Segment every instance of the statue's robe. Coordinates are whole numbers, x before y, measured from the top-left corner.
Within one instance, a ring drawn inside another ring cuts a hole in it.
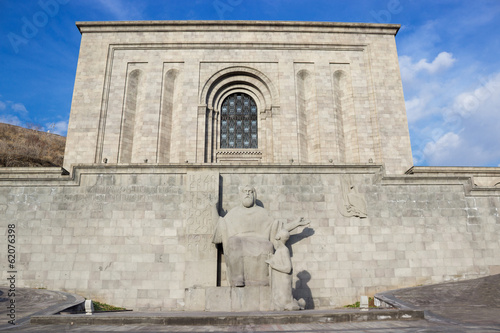
[[[273,253],[273,243],[269,240],[274,239],[278,227],[278,223],[273,221],[264,208],[255,205],[249,208],[242,206],[235,207],[223,218],[219,218],[214,234],[213,243],[218,244],[222,244],[226,262],[228,279],[231,286],[241,287],[247,285],[269,285],[269,271],[268,266],[265,262]]]
[[[292,265],[290,253],[287,247],[284,244],[278,247],[269,262],[272,269],[271,274],[272,296],[273,310],[277,311],[290,310],[296,310],[300,309],[292,295]]]

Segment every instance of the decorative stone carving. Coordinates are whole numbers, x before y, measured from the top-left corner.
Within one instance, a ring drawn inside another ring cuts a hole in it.
[[[187,288],[195,286],[211,286],[215,284],[217,280],[217,251],[211,243],[213,230],[215,226],[212,219],[212,208],[210,198],[217,195],[219,190],[219,174],[216,172],[189,172],[186,174],[185,191],[183,197],[184,202],[181,207],[184,213],[184,233],[182,237],[186,252],[185,253],[184,286]],[[204,274],[198,274],[201,270]]]
[[[216,161],[219,162],[260,162],[262,159],[262,151],[255,149],[219,149],[216,154]]]
[[[256,192],[254,188],[247,185],[242,190],[242,204],[230,210],[225,217],[219,217],[216,205],[213,205],[213,214],[214,218],[217,222],[212,242],[215,244],[222,244],[227,266],[227,275],[230,286],[235,287],[243,287],[247,285],[258,285],[265,286],[269,285],[269,271],[268,266],[265,262],[274,251],[272,242],[278,230],[278,222],[272,220],[265,209],[256,205]]]
[[[342,195],[342,204],[339,204],[339,210],[342,215],[346,217],[354,217],[365,218],[367,217],[366,208],[366,201],[363,195],[359,194],[348,176],[344,176],[341,181]]]
[[[310,223],[301,218],[295,222],[284,224],[276,235],[275,238],[274,245],[276,250],[273,256],[266,261],[272,269],[271,274],[272,305],[274,310],[278,311],[289,310],[301,310],[305,308],[306,303],[304,299],[295,300],[292,295],[292,277],[293,269],[289,250],[286,245],[292,230],[300,226],[308,225]]]

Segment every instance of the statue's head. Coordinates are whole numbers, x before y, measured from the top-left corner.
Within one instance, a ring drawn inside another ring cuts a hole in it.
[[[286,243],[288,240],[290,236],[290,233],[286,229],[282,229],[276,234],[275,239],[278,240],[283,241],[281,242]]]
[[[255,205],[256,199],[257,199],[256,192],[255,188],[251,186],[247,185],[241,190],[242,194],[242,203],[244,207],[249,208]]]

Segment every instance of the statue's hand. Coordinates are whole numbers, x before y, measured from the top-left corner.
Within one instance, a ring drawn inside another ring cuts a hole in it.
[[[265,263],[269,264],[272,268],[272,262],[273,254],[269,253],[267,255],[267,260],[265,260]]]
[[[310,224],[310,221],[305,219],[302,217],[301,216],[298,224],[300,226],[305,226]]]

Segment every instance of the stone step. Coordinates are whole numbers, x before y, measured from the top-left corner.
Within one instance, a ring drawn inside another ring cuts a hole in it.
[[[388,309],[372,309],[365,311],[346,309],[336,310],[309,310],[289,312],[240,312],[236,313],[228,312],[195,312],[148,313],[130,312],[98,313],[91,315],[80,314],[76,315],[59,315],[37,316],[31,317],[31,325],[169,325],[173,326],[192,325],[204,326],[211,325],[236,325],[279,324],[316,323],[358,322],[384,320],[418,320],[424,318],[424,311]]]

